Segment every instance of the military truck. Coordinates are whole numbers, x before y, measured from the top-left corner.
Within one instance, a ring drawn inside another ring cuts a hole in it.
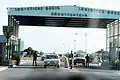
[[[78,53],[80,54],[75,54],[73,60],[74,65],[82,63],[83,66],[85,66],[85,59],[86,61],[85,56],[87,56],[83,53]]]

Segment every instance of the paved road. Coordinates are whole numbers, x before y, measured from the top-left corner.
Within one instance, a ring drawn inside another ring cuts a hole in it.
[[[106,80],[112,80],[110,79],[115,80],[120,80],[120,71],[114,70],[104,70],[96,69],[92,69],[88,68],[90,69],[86,68],[74,68],[77,70],[82,74],[94,77],[95,78],[111,78]]]
[[[63,67],[59,68],[53,67],[43,68],[43,64],[42,66],[41,64],[38,60],[38,66],[36,67],[31,66],[32,62],[32,60],[28,60],[28,61],[20,66],[17,66],[13,68],[9,68],[5,70],[0,72],[0,80],[73,80],[73,78],[77,80],[86,80],[84,79],[79,78],[81,77],[85,77],[89,80],[120,80],[120,71],[119,71],[111,70],[113,71],[107,70],[94,69],[90,69],[84,68],[76,67],[72,69],[64,68]],[[104,78],[104,79],[97,79],[98,78]],[[105,79],[106,78],[108,78],[110,79]]]

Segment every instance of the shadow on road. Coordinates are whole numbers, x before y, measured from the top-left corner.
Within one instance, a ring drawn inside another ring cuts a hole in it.
[[[40,65],[36,66],[25,65],[23,66],[24,65],[20,66],[10,67],[8,68],[15,68],[13,69],[18,68],[19,68],[28,69],[26,68],[31,69],[40,68],[44,68],[44,66],[38,66]]]
[[[80,65],[74,66],[76,68],[82,68],[93,69],[101,69],[101,67],[96,66],[98,67],[94,66],[91,66],[87,67]]]

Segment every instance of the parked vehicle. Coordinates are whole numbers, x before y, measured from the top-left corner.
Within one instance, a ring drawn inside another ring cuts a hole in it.
[[[85,55],[83,54],[76,54],[75,56],[74,54],[73,62],[75,66],[78,62],[79,65],[81,62],[84,67],[85,65],[85,60],[86,62]]]
[[[56,54],[47,54],[46,56],[45,54],[44,64],[44,68],[46,68],[48,66],[56,66],[58,69],[60,66],[60,60],[58,55]]]

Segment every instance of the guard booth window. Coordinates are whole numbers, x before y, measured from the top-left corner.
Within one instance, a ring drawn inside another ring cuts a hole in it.
[[[110,27],[111,31],[111,36],[113,36],[114,27],[112,26]]]
[[[120,20],[118,23],[119,31],[119,35],[120,33]]]
[[[58,59],[58,56],[54,55],[48,55],[47,54],[46,59]]]
[[[119,25],[115,24],[114,29],[115,33],[114,31],[114,35],[117,35],[118,33],[118,26]]]
[[[110,37],[110,27],[108,27],[107,30],[107,37]]]

